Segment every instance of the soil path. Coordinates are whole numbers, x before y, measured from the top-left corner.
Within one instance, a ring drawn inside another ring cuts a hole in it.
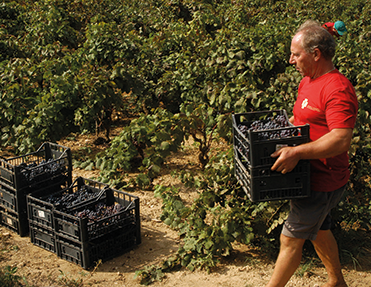
[[[158,219],[161,213],[161,201],[153,196],[153,191],[142,191],[134,192],[140,198],[142,231],[142,243],[131,251],[99,265],[93,270],[86,270],[75,264],[59,258],[53,253],[32,244],[29,237],[21,237],[3,227],[0,227],[0,239],[8,244],[6,251],[2,252],[0,258],[2,267],[7,265],[18,268],[17,275],[25,276],[29,286],[84,286],[109,287],[118,286],[133,287],[140,286],[139,279],[135,277],[135,271],[147,266],[156,265],[176,251],[180,243],[179,236]],[[193,287],[197,286],[210,287],[263,287],[268,281],[273,270],[274,262],[267,262],[243,245],[235,245],[235,249],[230,257],[226,258],[211,275],[201,271],[191,271],[184,269],[166,274],[165,278],[160,282],[155,282],[150,286],[157,287]],[[287,286],[290,287],[303,286],[318,287],[323,285],[326,281],[327,276],[325,270],[320,267],[307,269],[304,265],[291,279]],[[154,184],[179,185],[176,179],[170,176],[171,170],[176,166],[180,167],[189,165],[195,162],[196,152],[191,146],[175,156],[168,163],[163,175],[155,180]],[[349,287],[371,287],[371,270],[358,271],[351,268],[345,268],[344,273]],[[91,145],[93,139],[86,138],[78,141],[64,141],[59,143],[71,147],[73,153],[81,147]],[[85,178],[91,178],[96,175],[96,171],[77,170],[74,173],[74,177],[81,176]],[[184,190],[184,194],[191,200],[193,195],[191,190]]]

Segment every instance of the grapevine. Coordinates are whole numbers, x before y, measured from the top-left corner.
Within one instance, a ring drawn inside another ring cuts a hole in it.
[[[370,152],[370,93],[371,87],[370,68],[370,0],[352,0],[341,6],[318,5],[318,1],[169,1],[122,1],[91,1],[36,1],[19,1],[4,1],[0,18],[1,41],[0,50],[0,85],[2,92],[0,104],[1,149],[12,145],[17,153],[24,153],[46,140],[57,141],[68,135],[94,131],[97,126],[104,126],[102,121],[112,108],[115,115],[137,116],[143,111],[140,121],[130,125],[133,129],[112,139],[110,147],[96,164],[102,171],[101,180],[116,184],[124,184],[124,173],[133,171],[132,161],[143,151],[141,173],[135,181],[138,186],[151,186],[153,180],[167,156],[181,147],[179,139],[187,139],[192,116],[196,128],[201,127],[209,137],[211,131],[220,133],[221,117],[230,120],[230,113],[280,109],[292,110],[301,76],[288,60],[293,32],[311,11],[311,17],[323,22],[332,18],[343,19],[349,26],[349,33],[337,41],[335,64],[338,70],[352,81],[359,99],[359,113],[350,155],[351,161],[351,177],[349,186],[337,218],[342,223],[361,223],[369,232],[370,212],[370,159],[362,156],[357,151]],[[243,135],[257,132],[262,140],[295,136],[295,127],[280,127],[254,131],[248,126],[240,126]],[[259,212],[246,213],[251,222],[260,248],[273,240],[265,235],[256,233],[269,226]],[[215,205],[213,193],[231,187],[224,174],[220,176],[227,186],[193,178],[188,174],[189,183],[213,187],[202,196]],[[189,108],[185,120],[168,126],[169,119],[181,118],[184,113],[176,114],[184,102],[207,105],[212,111],[202,111],[201,116],[194,114],[196,108]],[[200,146],[206,170],[211,174],[216,174],[215,169],[208,170],[208,138],[204,137]],[[37,164],[31,168],[25,167],[22,176],[28,181],[42,176],[36,172]],[[160,118],[159,106],[174,113],[174,117]],[[260,209],[275,215],[273,203],[267,203]],[[145,141],[146,147],[135,145],[140,142],[135,136],[140,135]],[[202,232],[190,224],[194,236]],[[233,224],[233,220],[227,218],[220,223]],[[228,129],[223,138],[232,138]],[[191,255],[197,256],[197,249]]]

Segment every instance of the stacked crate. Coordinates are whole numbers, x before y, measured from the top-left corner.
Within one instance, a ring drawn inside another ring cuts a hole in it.
[[[70,186],[57,191],[53,189],[46,189],[28,194],[26,197],[28,217],[31,242],[36,245],[54,253],[57,253],[57,245],[55,237],[55,229],[54,214],[55,210],[62,210],[62,211],[75,206],[74,202],[78,202],[80,205],[95,199],[101,195],[108,186],[108,185],[92,180],[78,177]]]
[[[79,265],[87,269],[100,260],[105,261],[121,254],[141,243],[139,207],[139,198],[122,191],[111,189],[107,185],[91,180],[78,177],[70,187],[55,193],[49,193],[41,192],[27,196],[27,203],[30,227],[31,242],[38,246],[55,253],[61,258]],[[97,205],[102,205],[104,213],[95,218],[90,215],[98,216],[92,212]],[[88,190],[89,196],[86,196]]]
[[[63,211],[55,210],[54,215],[55,228],[58,256],[64,259],[75,263],[86,269],[94,265],[100,260],[105,261],[122,254],[141,243],[140,217],[139,214],[139,198],[122,191],[109,188],[104,190],[103,195],[95,200],[78,207]],[[80,216],[80,214],[95,210],[100,205],[104,207],[100,209],[105,211],[104,215],[95,218],[96,214],[89,216]]]
[[[276,159],[272,158],[271,154],[281,147],[288,146],[294,146],[309,142],[309,125],[299,126],[294,126],[290,124],[288,126],[271,129],[261,130],[249,130],[249,128],[254,121],[266,122],[278,115],[284,116],[288,123],[287,114],[285,110],[276,110],[272,111],[266,111],[236,114],[232,115],[234,158],[235,176],[252,202],[292,199],[310,197],[310,168],[308,160],[300,160],[298,164],[293,171],[285,174],[270,170]]]
[[[17,233],[21,236],[29,235],[32,243],[37,246],[45,249],[68,261],[73,262],[86,269],[90,268],[99,261],[105,261],[124,253],[141,243],[141,231],[139,207],[139,197],[111,188],[107,185],[90,179],[79,177],[72,182],[72,157],[70,149],[53,143],[44,143],[36,152],[6,159],[0,156],[0,224]],[[95,219],[91,212],[98,205],[103,208],[101,214],[95,214]]]
[[[0,159],[0,217],[1,223],[9,229],[16,232],[21,236],[25,236],[29,233],[29,228],[26,204],[26,196],[31,193],[46,190],[60,190],[70,185],[72,180],[72,161],[70,149],[57,144],[47,142],[41,145],[37,151],[24,155],[6,159],[2,157]]]

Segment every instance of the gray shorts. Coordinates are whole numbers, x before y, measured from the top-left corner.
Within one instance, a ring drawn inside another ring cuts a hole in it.
[[[330,212],[340,201],[345,189],[345,185],[344,187],[331,192],[320,192],[312,191],[311,197],[307,198],[291,200],[290,205],[290,212],[288,217],[283,226],[282,234],[288,237],[298,238],[302,239],[315,240],[319,230],[329,230],[331,227],[331,221]]]

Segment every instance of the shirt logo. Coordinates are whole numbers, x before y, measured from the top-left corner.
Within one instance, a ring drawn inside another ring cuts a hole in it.
[[[301,105],[301,108],[304,109],[308,104],[308,99],[306,99],[308,98],[304,99]]]
[[[306,97],[302,102],[301,107],[303,109],[307,108],[313,111],[320,112],[321,112],[320,109],[317,108],[310,105],[309,106],[309,101]]]

